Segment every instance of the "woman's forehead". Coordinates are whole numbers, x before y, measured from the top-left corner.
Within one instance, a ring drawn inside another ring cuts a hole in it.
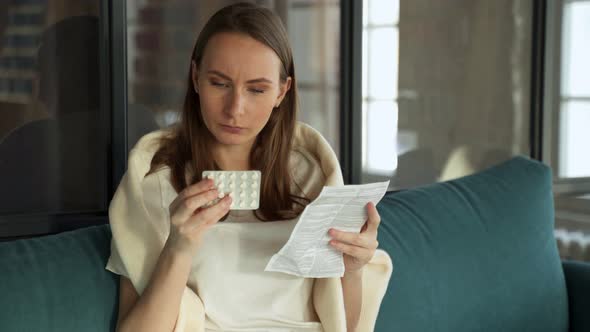
[[[264,44],[245,34],[233,33],[218,33],[211,38],[205,48],[202,60],[202,67],[205,71],[212,70],[220,71],[229,76],[238,76],[246,80],[254,79],[262,77],[266,77],[274,81],[278,78],[281,64],[280,59],[272,49]]]

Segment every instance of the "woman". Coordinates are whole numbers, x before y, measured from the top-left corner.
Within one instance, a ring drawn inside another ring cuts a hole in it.
[[[269,10],[250,4],[238,4],[224,8],[211,17],[198,37],[191,59],[189,79],[181,121],[177,127],[152,133],[143,137],[130,154],[128,169],[111,203],[109,213],[113,234],[112,253],[106,268],[121,275],[120,288],[118,331],[353,331],[359,326],[372,327],[389,277],[390,263],[385,254],[376,255],[379,216],[373,204],[367,207],[368,219],[360,234],[330,230],[331,246],[344,253],[345,273],[342,278],[311,279],[264,271],[265,265],[287,240],[299,214],[307,203],[314,199],[324,185],[342,185],[342,177],[335,154],[319,133],[307,126],[296,122],[297,93],[293,60],[286,32],[278,17]],[[210,206],[203,207],[220,196],[210,179],[201,179],[202,170],[260,170],[262,175],[260,208],[254,212],[229,210],[231,197],[227,196]],[[375,256],[372,265],[380,265],[381,273],[367,273],[367,263]],[[372,287],[366,286],[366,275],[370,275]]]

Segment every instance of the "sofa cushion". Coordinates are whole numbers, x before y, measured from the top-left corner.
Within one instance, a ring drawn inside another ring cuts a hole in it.
[[[382,219],[378,237],[380,247],[392,255],[394,271],[379,314],[375,331],[567,331],[568,322],[566,285],[553,233],[554,221],[551,170],[543,164],[521,157],[517,157],[485,171],[451,181],[389,194],[377,205]]]
[[[0,298],[0,323],[2,331],[53,331],[57,332],[80,331],[113,331],[116,323],[118,294],[118,277],[104,269],[110,252],[110,228],[105,225],[82,229],[51,236],[0,243],[0,284],[3,292]]]

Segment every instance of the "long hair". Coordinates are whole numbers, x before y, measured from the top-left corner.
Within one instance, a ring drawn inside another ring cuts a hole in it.
[[[269,9],[248,3],[238,3],[221,9],[210,18],[199,35],[190,59],[200,66],[206,45],[213,35],[223,32],[234,32],[247,35],[271,48],[281,60],[280,80],[283,84],[290,76],[292,80],[291,87],[278,108],[273,110],[267,123],[256,138],[249,157],[251,167],[256,170],[260,170],[262,175],[261,183],[260,208],[254,213],[257,218],[264,221],[282,220],[296,217],[309,200],[292,192],[291,175],[288,167],[297,116],[297,91],[293,58],[287,33],[279,17]],[[172,185],[178,193],[188,186],[201,180],[202,170],[219,170],[219,166],[211,157],[211,148],[214,137],[205,125],[201,112],[199,95],[195,92],[191,75],[190,62],[186,93],[179,124],[172,129],[169,135],[162,138],[159,149],[152,160],[149,174],[164,166],[170,167]]]

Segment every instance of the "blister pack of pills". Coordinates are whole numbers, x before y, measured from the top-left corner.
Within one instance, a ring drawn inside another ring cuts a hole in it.
[[[261,172],[259,171],[203,171],[202,178],[208,178],[213,180],[215,185],[218,190],[220,199],[227,195],[231,194],[232,198],[232,203],[229,209],[236,210],[253,210],[258,209],[260,196]]]

